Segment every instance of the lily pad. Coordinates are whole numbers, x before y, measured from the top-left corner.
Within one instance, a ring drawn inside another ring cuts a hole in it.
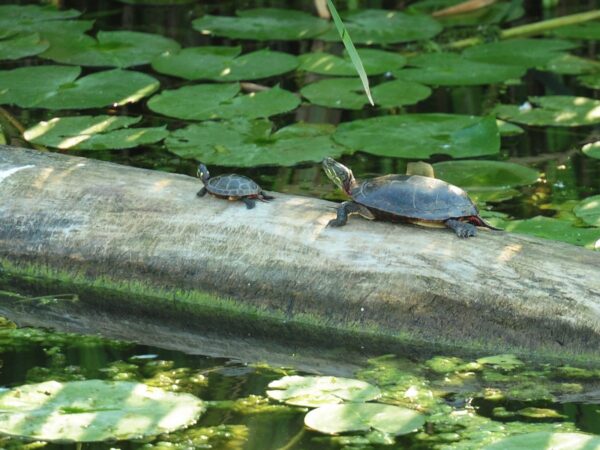
[[[77,17],[82,13],[73,9],[58,9],[52,6],[26,5],[0,5],[0,30],[23,26],[36,27],[39,22],[67,19]]]
[[[0,393],[0,433],[37,440],[63,443],[72,442],[92,442],[138,438],[170,432],[194,424],[205,409],[202,401],[193,395],[169,392],[137,383],[93,380],[60,383],[53,381],[22,386]]]
[[[212,47],[195,47],[183,49],[179,52],[167,52],[152,60],[152,68],[158,72],[191,80],[198,80],[203,79],[219,81],[229,81],[252,80],[270,77],[292,71],[298,66],[298,60],[294,55],[265,49],[239,56],[241,47]]]
[[[573,210],[576,216],[583,220],[584,222],[588,224],[596,227],[600,227],[600,195],[596,195],[587,198],[581,201]]]
[[[505,370],[513,370],[524,365],[524,363],[514,355],[510,354],[504,354],[500,355],[496,355],[477,359],[477,363],[485,365],[489,365]]]
[[[586,156],[598,159],[600,159],[600,141],[596,141],[584,145],[582,149],[583,152]]]
[[[69,64],[87,66],[104,66],[125,68],[149,63],[152,59],[164,52],[169,52],[177,51],[180,47],[177,42],[161,35],[130,31],[99,31],[95,39],[87,35],[83,35],[79,38],[62,42],[62,46],[54,45],[40,56],[54,61]]]
[[[496,64],[500,61],[505,65],[513,65],[528,68],[532,68],[546,65],[550,61],[560,56],[567,50],[577,47],[573,42],[555,39],[511,39],[508,40],[485,44],[475,46],[465,50],[462,55],[469,60]]]
[[[50,109],[74,109],[95,108],[107,106],[117,106],[135,102],[157,90],[160,82],[146,74],[118,69],[94,73],[90,75],[77,79],[81,71],[81,67],[53,66],[34,66],[5,71],[0,71],[0,104],[15,104],[21,107],[34,107]]]
[[[589,74],[578,77],[578,80],[582,85],[591,89],[600,89],[600,73],[596,73],[592,74]]]
[[[548,63],[540,69],[555,73],[569,75],[579,75],[589,73],[600,72],[600,62],[590,59],[568,54],[563,54],[548,62]]]
[[[376,387],[364,381],[339,377],[325,376],[286,376],[278,380],[272,381],[268,387],[272,389],[267,391],[267,395],[272,399],[280,401],[290,405],[313,407],[332,404],[339,404],[345,401],[356,402],[364,402],[381,397],[381,391]]]
[[[523,134],[524,130],[522,128],[515,124],[498,119],[496,122],[501,136],[514,136]]]
[[[600,450],[600,437],[582,433],[569,433],[537,432],[512,436],[505,438],[485,447],[484,450],[572,450],[578,449],[583,450]]]
[[[356,11],[344,12],[340,14],[342,19],[353,42],[363,44],[387,44],[430,39],[439,33],[443,28],[437,21],[426,15],[416,13],[410,14],[391,10],[373,9],[365,9]],[[331,30],[318,38],[328,41],[339,41],[339,35],[336,30]]]
[[[249,119],[266,117],[294,110],[300,103],[300,99],[290,92],[277,87],[262,92],[240,95],[240,83],[216,84],[201,84],[189,86],[174,90],[166,90],[151,98],[148,103],[148,107],[153,111],[168,116],[188,120],[227,119],[241,117]]]
[[[528,167],[513,163],[498,161],[476,160],[467,160],[463,161],[447,161],[433,164],[437,178],[461,187],[467,190],[484,187],[508,188],[528,185],[536,183],[540,176],[539,172]]]
[[[14,60],[39,54],[48,48],[50,44],[46,40],[42,39],[38,33],[32,33],[30,34],[18,34],[10,36],[8,39],[0,40],[0,60]]]
[[[237,17],[230,17],[206,15],[191,22],[194,28],[203,34],[221,36],[237,39],[264,40],[291,40],[310,39],[321,34],[331,27],[329,22],[318,18],[304,12],[290,9],[266,8],[259,8],[255,9],[237,11]]]
[[[499,132],[494,118],[449,114],[405,114],[405,115],[377,117],[340,124],[334,136],[335,141],[349,148],[381,156],[410,158],[411,159],[425,159],[435,154],[444,154],[459,158],[498,154],[500,147]]]
[[[305,425],[310,428],[326,434],[336,434],[345,432],[374,430],[393,435],[400,435],[412,433],[422,427],[425,422],[424,416],[413,410],[396,406],[373,403],[352,403],[348,404],[330,405],[320,407],[309,412],[304,419]]]
[[[394,75],[398,78],[434,85],[450,86],[479,85],[497,83],[512,79],[517,79],[525,74],[527,68],[518,66],[472,61],[452,53],[431,53],[417,56],[409,60],[409,65],[419,67],[395,71]]]
[[[497,105],[494,111],[500,118],[528,125],[547,126],[563,126],[568,127],[592,125],[600,122],[600,100],[583,97],[563,96],[546,96],[544,97],[530,97],[529,101],[520,106],[516,105]]]
[[[342,57],[322,52],[301,54],[299,57],[300,65],[298,69],[313,73],[335,76],[351,76],[353,77],[357,75],[356,69],[347,54]],[[371,76],[376,75],[380,75],[402,67],[406,62],[406,58],[398,53],[374,49],[358,49],[357,51],[362,61],[366,74]]]
[[[490,5],[470,12],[436,17],[436,19],[446,27],[459,26],[477,26],[494,24],[516,20],[524,15],[524,9],[521,0],[516,1],[496,2]],[[414,10],[428,14],[448,8],[464,2],[464,0],[422,0],[410,6],[408,10]]]
[[[553,218],[541,216],[537,216],[531,219],[510,221],[505,226],[506,231],[531,235],[539,237],[586,247],[591,249],[600,248],[600,229],[596,228],[581,228],[573,226],[570,222]]]
[[[208,164],[238,167],[251,167],[263,165],[275,165],[288,166],[307,161],[320,161],[327,156],[336,157],[349,150],[333,142],[331,138],[335,126],[324,124],[308,124],[298,123],[285,127],[274,133],[272,132],[273,124],[267,120],[257,120],[251,121],[239,119],[228,122],[206,122],[190,125],[174,132],[166,139],[166,146],[172,152],[184,158],[193,158]]]
[[[41,122],[25,131],[24,138],[30,142],[56,148],[76,150],[112,150],[136,147],[157,142],[165,138],[169,133],[165,127],[143,128],[128,128],[140,121],[142,117],[112,116],[103,115],[97,116],[56,117],[48,121]]]
[[[575,25],[571,25],[558,28],[552,31],[552,35],[562,38],[582,40],[600,40],[600,21],[587,21],[589,22],[580,23]]]

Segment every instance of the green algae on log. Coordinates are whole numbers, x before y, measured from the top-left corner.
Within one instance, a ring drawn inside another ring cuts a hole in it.
[[[56,280],[97,290],[114,291],[121,296],[98,296],[97,305],[137,318],[143,313],[176,323],[178,319],[230,333],[258,334],[273,341],[325,343],[329,346],[356,348],[384,341],[388,352],[405,343],[493,351],[527,352],[532,350],[551,355],[584,355],[600,362],[600,278],[593,276],[600,263],[599,253],[560,243],[506,233],[481,230],[478,237],[462,241],[448,231],[356,219],[342,229],[325,228],[332,215],[332,203],[323,200],[277,194],[277,199],[248,211],[242,203],[195,196],[201,184],[196,178],[128,167],[95,160],[0,146],[0,271],[14,277],[29,277],[30,283]]]

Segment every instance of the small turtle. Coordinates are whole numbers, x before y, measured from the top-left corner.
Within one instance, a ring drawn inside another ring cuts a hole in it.
[[[352,201],[343,202],[337,209],[337,218],[330,221],[327,225],[337,227],[345,225],[350,213],[357,213],[369,219],[379,219],[415,223],[426,226],[445,226],[452,229],[460,237],[476,236],[476,226],[483,226],[494,230],[498,230],[487,223],[480,217],[477,208],[464,190],[438,179],[417,175],[388,175],[357,183],[350,169],[330,158],[323,160],[323,167],[328,177],[351,197]]]
[[[256,203],[256,199],[266,202],[275,198],[264,193],[259,185],[251,179],[245,176],[236,174],[229,174],[221,175],[211,178],[208,169],[204,164],[199,164],[197,171],[197,175],[205,185],[197,192],[197,196],[202,197],[208,192],[216,197],[231,200],[239,200],[243,201],[248,209],[254,208]]]

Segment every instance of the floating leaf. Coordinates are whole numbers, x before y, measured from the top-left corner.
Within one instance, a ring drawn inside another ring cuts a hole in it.
[[[422,427],[425,422],[424,416],[413,410],[396,406],[373,403],[351,403],[349,404],[329,405],[320,407],[309,412],[304,419],[305,425],[310,428],[326,434],[335,434],[353,431],[364,431],[375,430],[393,435],[401,435],[411,433]]]
[[[505,65],[513,65],[528,68],[543,66],[552,60],[562,55],[565,50],[574,49],[577,45],[568,41],[552,39],[512,39],[508,40],[474,46],[464,51],[463,56],[468,59],[475,61],[485,62],[493,64],[500,62]]]
[[[322,52],[315,52],[303,54],[298,57],[300,62],[299,70],[326,75],[337,76],[356,76],[356,70],[346,53],[343,57]],[[402,67],[406,62],[406,58],[398,53],[374,49],[358,49],[357,51],[363,63],[364,68],[367,75],[379,75]]]
[[[24,138],[31,142],[61,149],[82,150],[109,150],[130,148],[157,142],[163,139],[169,134],[165,127],[145,128],[129,128],[129,126],[139,122],[142,117],[112,116],[102,115],[96,116],[56,117],[48,121],[41,122],[25,131]]]
[[[42,39],[38,33],[32,33],[30,34],[21,34],[11,35],[8,39],[0,40],[0,60],[14,60],[39,54],[49,47],[49,43],[45,40]]]
[[[100,441],[133,439],[170,432],[193,424],[205,409],[201,400],[190,394],[175,393],[137,383],[94,380],[62,382],[51,381],[37,384],[25,385],[0,393],[0,433],[37,440],[63,443],[72,442],[96,442]]]
[[[500,118],[528,125],[535,125],[566,126],[568,127],[590,125],[600,122],[600,100],[582,97],[564,96],[547,96],[543,97],[530,97],[528,102],[522,105],[497,105],[494,111]]]
[[[0,5],[0,30],[5,29],[12,29],[23,26],[36,27],[41,22],[73,18],[82,14],[78,11],[73,9],[58,9],[52,6],[26,5]],[[63,24],[56,24],[57,27]]]
[[[175,41],[160,35],[130,31],[112,31],[108,32],[100,31],[95,39],[85,34],[78,39],[65,41],[60,46],[54,45],[40,56],[62,63],[86,66],[104,66],[124,68],[148,63],[154,58],[164,52],[171,52],[179,50],[179,44]]]
[[[527,70],[523,67],[472,61],[451,53],[431,53],[417,56],[409,60],[409,65],[420,68],[410,68],[393,72],[397,78],[433,85],[448,86],[480,85],[503,82],[507,80],[518,78],[524,75]]]
[[[575,25],[560,27],[552,31],[552,34],[558,37],[562,38],[582,40],[592,40],[596,41],[600,40],[600,22],[596,21],[587,21],[589,22],[579,23]]]
[[[585,58],[569,54],[563,54],[549,61],[545,66],[540,69],[560,74],[575,75],[586,74],[584,73],[600,72],[600,62]]]
[[[436,177],[443,180],[468,190],[475,188],[487,187],[506,188],[530,185],[536,183],[541,174],[538,171],[518,164],[500,161],[474,160],[466,160],[464,161],[450,161],[435,163],[434,166]]]
[[[264,40],[290,40],[309,39],[321,34],[331,27],[328,22],[301,11],[287,9],[264,8],[237,11],[237,17],[214,16],[206,15],[192,22],[194,29],[204,34],[209,34],[237,39]]]
[[[517,412],[518,415],[530,419],[550,419],[554,420],[559,419],[566,419],[567,416],[560,414],[556,410],[548,408],[527,407],[519,410]]]
[[[505,230],[507,231],[532,235],[543,238],[560,241],[593,249],[598,248],[600,240],[600,229],[594,228],[579,228],[566,221],[542,216],[537,216],[531,219],[510,221],[505,226]]]
[[[589,143],[584,145],[582,149],[583,153],[587,155],[586,156],[598,159],[600,159],[600,141],[594,141],[596,142]]]
[[[523,129],[517,125],[499,119],[498,118],[496,122],[501,136],[514,136],[519,135],[524,133]]]
[[[573,210],[576,216],[583,220],[584,222],[588,224],[596,227],[600,227],[600,195],[596,195],[587,198],[581,201]]]
[[[9,71],[0,71],[0,104],[15,104],[22,107],[34,107],[52,109],[72,109],[95,108],[115,105],[122,105],[137,101],[157,90],[159,86],[158,81],[143,73],[121,70],[115,70],[99,72],[77,79],[82,68],[77,67],[55,66],[35,66],[16,69]]]
[[[255,80],[282,74],[294,70],[298,65],[298,60],[294,55],[265,49],[239,56],[241,47],[193,47],[184,49],[179,52],[167,52],[152,60],[152,68],[158,72],[191,80],[198,80],[203,79],[221,81]]]
[[[578,80],[582,85],[591,89],[600,89],[600,73],[595,73],[593,74],[584,75],[579,77],[578,76]]]
[[[477,363],[485,365],[489,365],[500,368],[504,370],[512,370],[518,367],[522,367],[524,363],[514,355],[510,354],[501,354],[477,359]]]
[[[325,376],[286,376],[269,384],[267,394],[271,398],[292,405],[313,407],[331,404],[338,404],[345,401],[356,402],[363,402],[376,399],[381,396],[381,391],[376,387],[364,381],[339,377]]]
[[[156,6],[164,6],[183,5],[193,3],[197,0],[116,0],[122,3],[133,5]]]
[[[600,450],[600,437],[581,433],[564,433],[542,432],[515,435],[504,438],[492,444],[485,447],[484,450],[581,450]]]
[[[409,14],[392,10],[366,9],[341,13],[341,17],[354,43],[371,44],[387,44],[429,39],[436,35],[443,29],[438,22],[426,15],[418,14]],[[318,38],[329,41],[337,41],[339,37],[335,30],[331,30]]]
[[[523,16],[525,12],[522,4],[522,0],[513,0],[506,2],[496,2],[488,6],[466,13],[456,14],[436,17],[436,19],[446,27],[461,26],[475,26],[488,25],[515,20]],[[466,0],[423,0],[409,6],[409,11],[413,10],[429,14],[464,2]]]
[[[482,117],[448,114],[405,114],[407,115],[375,117],[341,124],[334,135],[335,140],[346,147],[382,156],[424,159],[436,154],[444,154],[459,158],[497,154],[500,148],[499,132],[493,117]]]
[[[224,119],[243,117],[248,119],[266,117],[290,111],[296,108],[300,103],[300,99],[290,92],[277,87],[272,88],[266,91],[244,95],[239,95],[240,87],[238,83],[218,84],[201,84],[190,86],[186,86],[180,89],[163,91],[149,100],[148,106],[152,111],[172,117],[189,120]]]
[[[362,86],[360,80],[353,78],[334,78],[319,81],[310,84],[301,89],[301,94],[313,104],[334,108],[359,110],[363,108],[368,102],[362,91]],[[414,104],[430,95],[431,91],[428,87],[408,81],[397,80],[380,84],[372,89],[373,96],[376,104],[386,107],[396,107],[404,105]]]
[[[285,127],[272,134],[273,124],[267,120],[257,120],[251,121],[239,119],[229,122],[206,122],[190,125],[174,132],[166,139],[166,145],[169,150],[184,158],[193,158],[209,164],[238,167],[252,167],[262,165],[277,165],[288,166],[307,161],[320,161],[327,156],[336,157],[348,150],[338,145],[330,139],[334,129],[333,125],[299,123]]]

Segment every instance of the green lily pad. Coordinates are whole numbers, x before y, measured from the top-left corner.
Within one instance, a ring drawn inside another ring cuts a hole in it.
[[[288,9],[266,8],[259,8],[255,9],[237,11],[237,17],[230,17],[206,15],[193,21],[193,28],[203,34],[221,36],[237,39],[264,40],[291,40],[310,39],[324,32],[331,27],[328,22],[301,11]]]
[[[501,136],[513,136],[520,135],[524,133],[523,129],[517,125],[512,123],[497,119],[496,122]]]
[[[583,97],[563,96],[547,96],[543,97],[530,97],[529,101],[520,106],[516,105],[499,105],[493,110],[500,118],[528,125],[547,126],[564,126],[569,127],[591,125],[596,123],[600,123],[600,100]]]
[[[505,226],[506,231],[531,235],[552,240],[560,241],[593,249],[600,249],[600,229],[596,228],[581,228],[573,226],[570,222],[553,218],[541,216],[537,216],[531,219],[510,221]]]
[[[600,141],[596,141],[587,144],[582,147],[582,151],[586,156],[598,159],[600,159]]]
[[[169,133],[165,127],[143,128],[129,128],[129,126],[139,122],[142,117],[112,116],[102,115],[96,116],[56,117],[48,121],[41,122],[25,131],[24,137],[27,141],[55,148],[77,150],[111,150],[131,148],[158,142],[166,137]]]
[[[359,78],[333,78],[319,81],[309,84],[301,89],[301,94],[313,104],[333,108],[360,110],[369,103]],[[372,88],[372,96],[377,105],[390,108],[414,104],[430,96],[432,89],[417,83],[401,80],[386,82]]]
[[[138,438],[170,432],[194,424],[205,409],[202,401],[191,394],[175,393],[137,383],[94,380],[63,382],[50,381],[37,384],[25,385],[0,393],[0,433],[37,440],[63,443],[72,442],[96,442],[110,440],[121,440]]]
[[[270,77],[292,71],[298,66],[298,59],[293,55],[266,49],[253,52],[240,56],[241,47],[194,47],[184,49],[179,52],[167,52],[152,60],[152,68],[158,72],[191,80],[198,80],[203,79],[221,81],[229,81],[252,80]]]
[[[540,176],[539,172],[528,167],[513,163],[498,161],[476,160],[467,160],[463,161],[447,161],[433,164],[437,178],[466,189],[486,187],[507,188],[530,185],[536,183]]]
[[[73,9],[58,9],[52,6],[26,5],[0,5],[0,30],[5,29],[12,29],[16,26],[25,26],[36,27],[40,22],[67,19],[76,17],[82,14],[78,11]]]
[[[0,40],[0,60],[14,60],[39,54],[48,48],[50,44],[46,40],[42,39],[38,33],[32,33],[30,34],[21,34],[11,35],[8,39]]]
[[[335,434],[353,431],[365,431],[374,430],[393,435],[400,435],[412,433],[422,427],[425,422],[424,416],[413,410],[396,406],[373,403],[351,403],[322,406],[307,413],[304,420],[306,426],[317,431],[328,434]]]
[[[285,127],[274,133],[272,132],[273,124],[267,120],[257,120],[251,121],[239,119],[228,122],[205,122],[194,124],[174,132],[166,139],[166,146],[172,152],[184,158],[193,158],[208,164],[238,167],[251,167],[263,165],[273,165],[290,166],[307,161],[320,161],[327,156],[336,157],[349,150],[333,142],[331,138],[335,126],[324,124],[308,124],[298,123]]]
[[[522,4],[522,0],[517,1],[497,2],[486,7],[480,8],[472,12],[436,17],[436,19],[446,27],[461,26],[476,26],[495,24],[515,20],[523,16],[525,11]],[[464,2],[464,0],[423,0],[409,6],[409,10],[413,10],[429,14]]]
[[[152,111],[172,117],[189,120],[226,119],[241,117],[249,119],[266,117],[294,110],[300,103],[300,99],[290,92],[277,87],[262,92],[240,95],[240,83],[228,83],[226,84],[201,84],[190,86],[186,86],[180,89],[163,91],[149,100],[148,106]]]
[[[372,9],[365,9],[356,11],[344,12],[340,14],[342,19],[353,42],[363,44],[387,44],[430,39],[441,31],[442,27],[438,22],[427,15],[419,14],[409,14],[392,10]],[[332,29],[318,38],[328,41],[339,41],[340,37],[336,30]]]
[[[470,60],[495,64],[501,62],[505,65],[513,65],[528,68],[532,68],[546,65],[552,60],[562,55],[565,51],[576,47],[577,45],[569,41],[554,39],[512,39],[508,40],[485,44],[475,46],[465,50],[461,55]]]
[[[485,447],[484,450],[579,450],[600,450],[600,437],[581,433],[570,433],[536,432],[507,437]]]
[[[322,52],[301,54],[299,57],[300,64],[299,69],[309,72],[326,75],[337,76],[357,76],[356,69],[347,54],[342,57]],[[371,76],[376,75],[380,75],[402,67],[406,62],[406,58],[398,53],[374,49],[358,49],[357,51],[362,61],[366,74]]]
[[[558,28],[552,31],[553,35],[561,38],[583,40],[600,40],[600,21],[590,21],[588,22],[580,23],[575,25],[571,25]]]
[[[549,61],[545,66],[540,69],[555,73],[569,75],[579,75],[589,73],[600,72],[600,62],[593,60],[569,54],[563,54]]]
[[[459,158],[498,154],[500,147],[499,133],[494,117],[480,117],[450,114],[405,114],[405,115],[377,117],[340,124],[334,136],[335,141],[349,148],[381,156],[410,158],[411,159],[425,159],[435,154],[444,154]]]
[[[523,367],[524,363],[514,355],[510,354],[504,354],[500,355],[496,355],[477,359],[477,363],[485,365],[489,365],[500,368],[504,370],[512,370],[519,367]]]
[[[24,108],[33,107],[52,109],[74,109],[95,108],[109,106],[117,106],[135,102],[157,90],[159,86],[159,82],[146,74],[118,69],[94,73],[90,75],[77,79],[81,71],[81,67],[53,66],[34,66],[5,71],[0,71],[0,104],[14,104]]]
[[[497,83],[512,79],[519,78],[525,74],[527,68],[518,66],[472,61],[453,53],[431,53],[417,56],[409,60],[409,65],[419,67],[395,71],[394,75],[398,78],[434,85],[450,86],[479,85]]]
[[[332,404],[339,404],[345,401],[354,402],[364,402],[376,399],[381,396],[381,391],[376,387],[364,381],[339,377],[325,376],[286,376],[269,384],[267,394],[270,398],[291,405],[313,407]]]
[[[600,227],[600,195],[596,195],[587,198],[583,200],[575,207],[573,211],[577,217],[578,217],[588,224],[596,227]]]
[[[542,420],[551,419],[565,419],[568,417],[559,413],[554,409],[546,408],[529,407],[518,410],[517,413],[518,415],[530,419],[544,419]]]
[[[160,35],[130,31],[112,31],[108,32],[100,31],[95,39],[84,34],[77,39],[62,42],[62,46],[53,45],[40,56],[54,61],[69,64],[87,66],[103,66],[123,68],[146,64],[162,53],[177,51],[180,47],[176,41]]]
[[[116,0],[122,3],[133,5],[156,6],[163,6],[184,5],[193,3],[197,0]]]
[[[592,74],[589,74],[578,77],[578,80],[582,85],[591,89],[600,89],[600,73],[596,73]]]

